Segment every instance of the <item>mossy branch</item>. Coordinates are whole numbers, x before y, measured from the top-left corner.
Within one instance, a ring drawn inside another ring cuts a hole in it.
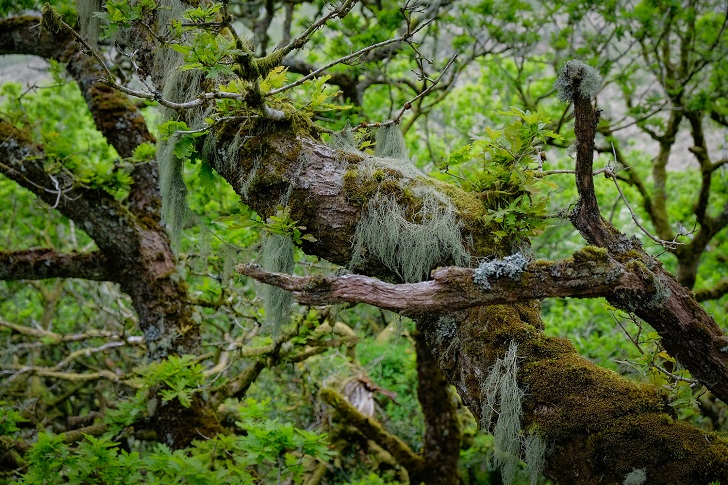
[[[355,427],[368,439],[373,441],[390,453],[400,464],[406,468],[411,476],[424,467],[424,461],[422,457],[415,453],[399,438],[385,431],[379,423],[361,413],[340,394],[331,388],[323,388],[320,392],[321,399],[334,408],[335,412],[341,417],[344,422]]]

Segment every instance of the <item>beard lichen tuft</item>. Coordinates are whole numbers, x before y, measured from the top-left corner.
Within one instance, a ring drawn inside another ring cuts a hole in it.
[[[340,150],[360,154],[365,158],[356,167],[358,177],[376,185],[363,202],[363,213],[357,225],[353,241],[353,254],[349,267],[353,269],[363,264],[366,257],[373,256],[405,282],[417,282],[427,279],[430,271],[438,265],[447,263],[465,266],[470,263],[470,255],[462,244],[461,223],[454,207],[447,196],[438,191],[434,186],[424,183],[426,178],[409,160],[401,131],[396,125],[379,128],[375,156],[369,156],[358,151],[350,144],[354,139],[346,133],[332,139],[332,143]]]

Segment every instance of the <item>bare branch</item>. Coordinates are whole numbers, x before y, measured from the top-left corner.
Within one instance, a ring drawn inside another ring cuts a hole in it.
[[[518,302],[549,297],[573,297],[582,298],[604,296],[620,291],[647,292],[648,288],[638,277],[616,261],[587,248],[572,259],[554,263],[539,261],[529,264],[517,279],[512,279],[507,276],[489,278],[490,289],[486,289],[472,280],[477,270],[466,268],[450,267],[433,270],[431,281],[407,284],[390,284],[375,278],[359,275],[316,277],[298,277],[285,274],[268,272],[256,265],[241,265],[236,268],[238,272],[262,282],[291,291],[300,303],[308,305],[347,303],[367,303],[378,307],[411,315],[453,311],[486,305]]]
[[[404,41],[410,38],[416,34],[434,19],[430,19],[414,30],[409,30],[402,36],[384,41],[368,46],[353,53],[335,60],[323,66],[294,82],[268,92],[265,96],[271,96],[286,91],[302,84],[308,80],[316,77],[333,66],[343,63],[360,56],[366,53],[388,45]]]

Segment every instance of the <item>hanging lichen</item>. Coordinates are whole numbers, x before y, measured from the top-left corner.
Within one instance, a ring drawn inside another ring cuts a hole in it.
[[[529,481],[530,485],[537,485],[539,479],[544,469],[545,461],[546,443],[536,433],[529,433],[524,439],[524,460],[527,464],[529,476]]]
[[[94,48],[96,48],[100,34],[100,20],[94,13],[102,11],[102,4],[101,0],[76,0],[76,9],[80,33],[89,43]]]
[[[447,197],[425,182],[427,178],[408,160],[403,137],[397,126],[381,127],[377,135],[377,145],[374,157],[366,156],[349,144],[354,138],[345,132],[332,140],[339,149],[367,157],[357,165],[357,174],[362,180],[373,181],[377,184],[365,203],[353,240],[353,254],[350,267],[355,268],[363,263],[366,257],[373,256],[406,282],[415,282],[427,279],[431,270],[439,264],[449,262],[458,265],[468,265],[470,257],[462,244],[461,225],[454,207]],[[409,200],[402,200],[406,192]]]
[[[522,412],[522,402],[525,392],[519,388],[516,377],[517,373],[517,345],[512,341],[505,356],[495,362],[481,388],[481,392],[484,400],[482,408],[482,427],[489,430],[495,418],[495,426],[493,431],[494,441],[493,459],[496,466],[501,469],[503,484],[508,485],[513,483],[520,461],[521,440],[520,436]]]
[[[292,274],[294,267],[294,245],[289,237],[277,234],[264,235],[261,245],[260,256],[261,266],[268,271]],[[262,289],[262,295],[264,306],[266,326],[270,328],[273,336],[277,336],[284,324],[288,322],[293,301],[291,293],[280,288],[268,285],[264,285]]]
[[[452,209],[442,205],[429,194],[423,195],[421,208],[415,217],[421,222],[412,222],[407,216],[403,207],[391,196],[378,194],[369,201],[356,228],[351,266],[355,267],[361,263],[364,248],[397,274],[406,282],[415,282],[427,279],[430,270],[439,263],[451,259],[458,265],[466,265],[470,258],[461,243],[459,225]]]
[[[187,204],[187,189],[183,177],[183,161],[176,156],[174,148],[175,141],[177,137],[174,135],[168,139],[158,141],[157,159],[159,167],[160,191],[162,198],[162,219],[167,229],[172,245],[175,249],[179,246],[182,230],[190,215],[190,211]]]
[[[276,227],[274,232],[269,230],[274,228],[270,226],[263,236],[260,251],[260,259],[262,267],[268,271],[291,274],[294,268],[294,242],[291,235],[286,233],[285,223]],[[287,291],[277,287],[264,285],[262,295],[264,303],[265,319],[266,325],[270,327],[271,333],[275,338],[280,332],[282,327],[289,321],[293,300],[292,295]],[[302,156],[294,170],[288,187],[279,200],[279,207],[287,207],[295,182],[306,163],[306,157]],[[295,221],[290,221],[291,225],[295,225]],[[271,219],[266,223],[271,225]]]

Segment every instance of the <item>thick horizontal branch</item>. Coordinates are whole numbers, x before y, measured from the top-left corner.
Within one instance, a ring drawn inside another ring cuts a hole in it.
[[[112,281],[113,277],[107,269],[108,262],[102,253],[98,252],[84,253],[60,253],[50,249],[36,249],[23,251],[7,252],[0,251],[0,280],[33,280],[51,278],[79,278],[98,281]]]
[[[611,295],[617,292],[637,292],[643,294],[650,290],[639,276],[631,272],[622,264],[591,248],[586,248],[569,259],[559,262],[536,261],[528,264],[515,279],[505,275],[488,277],[488,289],[481,283],[476,283],[474,277],[479,270],[455,267],[439,268],[432,272],[432,280],[419,283],[405,284],[391,284],[372,277],[356,275],[300,277],[266,271],[254,264],[241,265],[236,268],[238,272],[262,282],[291,291],[298,302],[308,305],[344,303],[366,303],[382,308],[412,315],[462,310],[479,306],[520,302],[549,297],[565,297],[590,298]]]

